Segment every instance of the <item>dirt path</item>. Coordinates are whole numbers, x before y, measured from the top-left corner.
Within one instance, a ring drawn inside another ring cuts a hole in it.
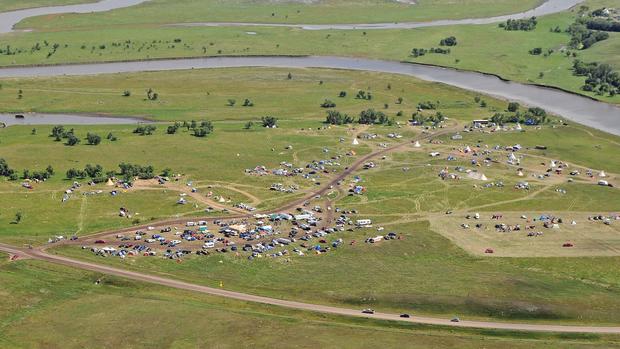
[[[573,333],[609,333],[620,334],[620,327],[588,326],[573,326],[542,324],[533,324],[475,321],[467,321],[453,322],[447,319],[414,316],[410,318],[402,318],[397,314],[384,313],[364,314],[359,310],[270,298],[204,286],[158,276],[135,272],[98,264],[76,260],[61,256],[53,255],[37,250],[22,250],[8,245],[0,244],[0,251],[12,254],[91,271],[113,275],[133,280],[161,285],[175,288],[244,301],[271,305],[301,310],[339,315],[424,324],[454,327],[496,329],[524,331],[535,331]]]

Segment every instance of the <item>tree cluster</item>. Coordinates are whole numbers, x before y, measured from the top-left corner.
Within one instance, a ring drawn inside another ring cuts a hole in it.
[[[278,119],[272,116],[263,116],[261,119],[261,120],[263,127],[272,128],[277,127],[277,123]]]
[[[394,124],[394,119],[390,119],[386,114],[380,111],[376,111],[373,109],[366,109],[368,110],[361,111],[358,119],[358,123],[363,124],[367,124],[371,125],[372,124],[381,125],[385,124],[390,125]]]
[[[537,24],[537,20],[535,16],[527,19],[509,19],[504,23],[499,23],[499,27],[509,31],[531,31],[535,29]]]
[[[575,60],[573,64],[573,74],[577,76],[586,76],[585,84],[581,88],[585,91],[594,92],[600,95],[609,94],[610,97],[620,93],[620,72],[614,71],[610,64],[593,62],[594,63],[586,63],[580,60]]]
[[[139,125],[133,132],[133,133],[143,135],[141,136],[152,135],[155,130],[156,130],[156,126],[152,125]]]
[[[335,125],[340,125],[353,123],[355,121],[354,118],[345,113],[342,113],[338,111],[334,110],[329,110],[328,109],[325,123]]]

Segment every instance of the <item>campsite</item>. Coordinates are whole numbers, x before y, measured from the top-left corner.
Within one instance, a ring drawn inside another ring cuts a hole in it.
[[[30,0],[20,5],[0,0],[0,19],[31,13],[0,32],[0,140],[0,348],[329,347],[587,348],[620,347],[620,141],[617,32],[612,30],[620,17],[618,0],[520,1],[348,1],[178,0],[126,1]],[[45,6],[83,6],[66,13]]]

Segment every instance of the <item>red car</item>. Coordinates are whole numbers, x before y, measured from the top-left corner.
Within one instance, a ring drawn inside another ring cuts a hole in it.
[[[105,241],[103,240],[97,240],[96,239],[95,244],[105,244]]]
[[[568,242],[566,243],[565,243],[561,246],[564,247],[572,247],[574,246],[573,243]]]
[[[494,250],[490,248],[487,248],[485,251],[485,253],[490,254],[494,253]]]

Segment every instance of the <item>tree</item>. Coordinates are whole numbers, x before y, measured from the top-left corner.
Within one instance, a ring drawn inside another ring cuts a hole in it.
[[[165,177],[169,177],[172,176],[172,169],[168,168],[165,168],[162,172],[161,176]]]
[[[510,112],[515,112],[519,110],[520,106],[520,104],[516,102],[510,102],[508,105],[507,110]]]
[[[249,121],[244,125],[244,129],[248,130],[252,128],[254,126],[254,122],[250,121]]]
[[[227,101],[227,105],[231,107],[235,107],[233,106],[236,104],[236,100],[234,99],[228,99]]]
[[[457,45],[457,41],[455,37],[453,36],[451,36],[440,40],[440,45],[443,46],[455,46]]]
[[[361,112],[357,121],[361,124],[384,124],[389,121],[388,117],[381,111],[376,111],[373,109],[368,109]]]
[[[194,132],[194,136],[199,137],[205,137],[214,131],[214,127],[211,122],[212,121],[202,121],[198,127],[193,128]]]
[[[70,146],[74,146],[80,143],[80,139],[76,137],[73,133],[71,133],[67,136],[67,140],[66,145]]]
[[[101,141],[101,137],[99,135],[91,133],[87,133],[87,141],[89,145],[99,145]]]
[[[167,129],[167,134],[175,134],[177,131],[179,127],[175,124],[175,125],[168,126]]]
[[[336,104],[330,100],[329,99],[325,99],[323,103],[320,106],[323,108],[332,108],[336,107]]]
[[[277,123],[278,119],[272,116],[263,116],[261,119],[261,120],[263,127],[272,128],[273,128],[277,127]]]
[[[254,105],[254,104],[251,100],[246,98],[244,101],[243,106],[246,107],[253,107]]]
[[[343,98],[347,96],[347,92],[345,91],[340,91],[339,96],[341,98]]]
[[[291,73],[289,72],[287,76],[288,81],[289,80],[292,80],[293,77]]]
[[[102,166],[98,164],[95,165],[87,164],[84,170],[84,171],[88,177],[93,178],[102,177],[104,172]]]
[[[129,90],[125,90],[125,92],[124,90],[122,96],[127,97],[131,96],[131,92]]]
[[[11,169],[5,159],[1,158],[0,159],[0,176],[10,177],[13,173],[14,175],[14,170]]]
[[[334,110],[329,110],[328,109],[325,123],[335,125],[340,125],[352,123],[354,122],[354,119],[348,115]]]
[[[18,211],[15,215],[15,219],[14,222],[15,224],[19,224],[22,220],[23,216],[22,212]]]

